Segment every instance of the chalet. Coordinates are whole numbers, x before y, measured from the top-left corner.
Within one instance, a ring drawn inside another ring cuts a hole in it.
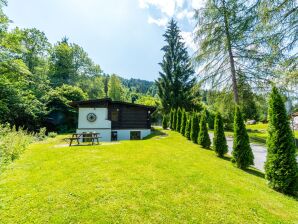
[[[78,110],[78,124],[77,133],[86,133],[91,132],[100,133],[101,141],[129,140],[142,139],[151,133],[151,115],[157,109],[154,107],[132,103],[117,101],[113,101],[109,98],[105,98],[103,99],[81,101],[73,101],[70,105]]]

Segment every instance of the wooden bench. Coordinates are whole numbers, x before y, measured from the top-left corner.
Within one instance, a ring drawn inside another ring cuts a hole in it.
[[[98,145],[99,143],[99,139],[101,138],[99,133],[89,133],[85,132],[87,133],[79,133],[81,134],[76,133],[72,134],[72,137],[64,139],[70,141],[69,146],[72,146],[73,141],[77,140],[78,145],[80,145],[80,141],[79,141],[80,139],[84,140],[85,139],[89,139],[91,140],[91,144],[94,145],[96,139]]]

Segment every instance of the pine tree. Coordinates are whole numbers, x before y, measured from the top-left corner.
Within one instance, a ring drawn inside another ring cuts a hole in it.
[[[272,91],[270,95],[268,112],[269,118],[268,132],[267,147],[267,160],[265,164],[265,173],[266,178],[269,182],[269,186],[274,189],[281,192],[290,194],[294,192],[294,188],[298,177],[297,172],[297,164],[296,160],[294,138],[290,126],[289,121],[283,101],[282,97],[276,87],[273,87]]]
[[[163,118],[162,123],[162,127],[164,130],[168,128],[168,120],[166,115],[164,115]]]
[[[185,131],[185,136],[188,140],[192,139],[190,137],[191,127],[191,123],[192,117],[190,113],[188,116],[187,114],[187,119]]]
[[[177,116],[177,110],[175,109],[174,108],[173,113],[172,128],[172,130],[176,130]]]
[[[228,151],[228,148],[226,138],[225,136],[223,123],[221,115],[219,112],[217,112],[215,117],[214,126],[214,133],[213,144],[213,148],[216,153],[219,157],[223,157]]]
[[[196,114],[193,114],[191,122],[191,131],[190,136],[192,141],[197,144],[198,142],[198,135],[200,128],[199,119],[198,114],[194,113]]]
[[[193,100],[197,98],[199,92],[194,88],[195,84],[194,69],[189,56],[188,51],[182,38],[180,32],[177,22],[172,19],[169,23],[166,31],[163,36],[165,39],[166,45],[162,49],[164,55],[161,64],[160,62],[161,69],[160,76],[156,82],[158,89],[158,94],[161,100],[162,106],[167,114],[170,110],[170,108],[176,108],[181,107],[189,109],[193,108]]]
[[[232,162],[235,162],[237,167],[243,169],[244,169],[255,163],[253,161],[254,157],[249,142],[249,136],[248,136],[244,122],[239,106],[236,106],[235,110],[234,123],[234,133],[233,150],[232,154],[233,158]]]
[[[210,138],[208,132],[207,124],[207,120],[206,109],[202,114],[200,120],[200,129],[198,137],[198,144],[202,146],[204,148],[209,149],[211,144]]]
[[[179,132],[180,132],[181,126],[182,112],[183,111],[179,108],[178,108],[177,112],[177,116],[176,131]]]
[[[185,135],[185,131],[187,119],[186,111],[183,109],[182,112],[181,125],[180,132],[184,137]]]

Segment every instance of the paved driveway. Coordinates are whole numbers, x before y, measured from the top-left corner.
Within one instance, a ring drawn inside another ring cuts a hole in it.
[[[266,160],[267,151],[265,146],[260,144],[252,143],[250,144],[254,155],[254,167],[262,171],[264,171],[264,164]],[[228,153],[230,156],[232,151],[233,145],[233,138],[229,137],[227,137],[227,142],[229,151]],[[211,140],[213,139],[213,133],[209,133]]]

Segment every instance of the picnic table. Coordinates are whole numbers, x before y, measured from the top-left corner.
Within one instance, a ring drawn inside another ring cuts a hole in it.
[[[91,140],[91,144],[94,145],[96,139],[97,143],[98,144],[99,144],[99,140],[101,137],[100,138],[100,133],[86,132],[82,132],[84,133],[74,133],[73,132],[72,137],[68,138],[65,139],[70,141],[69,146],[72,146],[73,141],[77,141],[78,145],[80,145],[80,141],[78,140],[82,139],[83,141],[86,140]]]

